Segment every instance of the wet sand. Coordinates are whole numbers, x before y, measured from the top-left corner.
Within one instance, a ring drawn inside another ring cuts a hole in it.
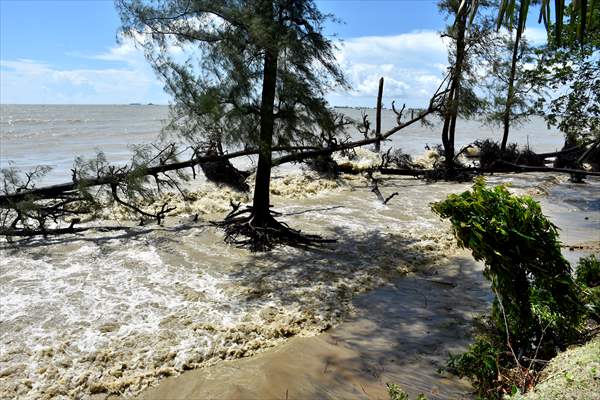
[[[438,373],[437,369],[445,363],[448,353],[462,351],[469,342],[473,316],[487,310],[490,304],[489,286],[484,280],[481,272],[482,266],[465,253],[450,259],[449,265],[396,279],[391,284],[358,297],[354,300],[355,313],[341,324],[325,333],[314,337],[294,338],[283,345],[249,358],[223,362],[214,366],[187,372],[177,377],[165,379],[158,387],[149,390],[139,397],[144,400],[177,399],[335,399],[343,398],[372,399],[389,399],[385,383],[398,383],[412,397],[424,392],[430,399],[469,399],[471,387],[466,381]]]

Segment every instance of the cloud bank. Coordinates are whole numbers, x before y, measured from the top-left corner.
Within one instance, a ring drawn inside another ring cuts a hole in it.
[[[140,102],[167,103],[170,99],[162,90],[162,85],[144,58],[143,53],[130,39],[122,39],[119,44],[102,53],[89,55],[74,53],[65,54],[72,60],[80,59],[95,60],[95,68],[58,68],[43,61],[28,59],[0,60],[0,99],[1,103],[75,104],[123,103]],[[352,87],[350,91],[335,91],[327,96],[331,105],[374,106],[380,76],[385,78],[384,103],[389,106],[392,100],[412,106],[425,106],[440,83],[447,66],[447,45],[437,31],[420,31],[390,36],[368,36],[349,39],[340,44],[336,56]],[[541,44],[547,35],[543,29],[530,28],[525,32],[533,44]],[[181,49],[172,49],[176,54]]]

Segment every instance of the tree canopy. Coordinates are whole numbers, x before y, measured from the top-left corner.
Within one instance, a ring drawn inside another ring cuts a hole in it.
[[[219,140],[226,144],[258,145],[262,95],[261,86],[264,75],[264,56],[267,49],[277,53],[276,88],[273,116],[275,122],[274,145],[308,144],[319,140],[322,129],[333,131],[336,125],[335,115],[328,107],[322,96],[333,87],[347,87],[346,81],[336,63],[334,44],[321,33],[324,23],[330,16],[322,14],[312,1],[242,1],[170,0],[164,1],[118,0],[117,4],[123,23],[122,30],[124,34],[134,38],[144,47],[147,58],[165,83],[165,90],[172,95],[172,127],[193,143],[209,140]],[[262,10],[272,4],[274,18],[269,18]]]

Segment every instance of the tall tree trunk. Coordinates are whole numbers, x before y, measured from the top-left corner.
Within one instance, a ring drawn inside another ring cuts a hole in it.
[[[503,116],[503,136],[501,144],[501,151],[504,152],[507,144],[510,127],[510,120],[512,107],[514,96],[514,86],[518,56],[519,47],[522,34],[523,26],[524,7],[527,5],[522,0],[519,11],[518,24],[515,39],[513,44],[511,66],[505,108]]]
[[[449,106],[445,115],[442,133],[442,141],[444,146],[447,169],[452,170],[454,166],[455,142],[455,130],[458,113],[460,85],[461,81],[463,65],[465,57],[465,37],[467,12],[463,10],[462,14],[457,16],[457,20],[456,57],[448,99]]]
[[[382,103],[382,99],[384,83],[384,79],[382,76],[379,81],[379,86],[377,99],[376,118],[376,129],[375,133],[377,139],[381,137],[381,121]],[[374,146],[376,152],[380,153],[380,145],[381,141],[379,139]]]
[[[272,142],[274,130],[274,104],[276,89],[278,55],[276,49],[270,48],[265,50],[261,105],[261,114],[259,144],[259,156],[256,174],[255,186],[253,202],[253,207],[255,219],[259,221],[264,220],[270,216],[269,210],[270,202],[270,181],[272,162]]]

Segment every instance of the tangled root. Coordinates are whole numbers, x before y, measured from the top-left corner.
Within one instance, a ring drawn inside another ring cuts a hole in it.
[[[224,230],[226,243],[242,248],[246,248],[253,252],[261,252],[268,251],[279,245],[286,245],[294,247],[301,247],[305,248],[325,243],[331,243],[336,241],[332,239],[325,239],[317,235],[304,234],[297,230],[290,228],[287,224],[277,221],[274,217],[281,214],[270,210],[266,215],[256,213],[252,207],[247,207],[239,211],[239,205],[232,204],[233,211],[229,213],[223,221],[215,222],[214,225]]]

